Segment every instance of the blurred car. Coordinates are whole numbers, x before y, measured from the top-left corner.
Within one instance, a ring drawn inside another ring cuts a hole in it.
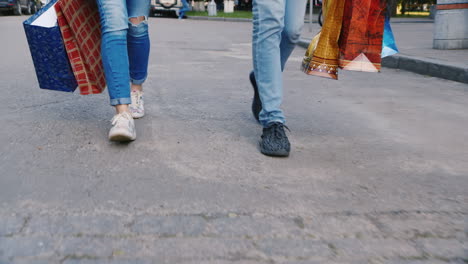
[[[42,4],[40,0],[0,0],[0,10],[3,11],[8,11],[14,14],[15,15],[20,15],[24,14],[29,15],[34,14],[38,10],[41,8]]]
[[[169,14],[178,17],[179,15],[179,11],[183,6],[182,1],[180,0],[151,0],[151,7],[150,14],[154,16],[154,15],[159,14]]]

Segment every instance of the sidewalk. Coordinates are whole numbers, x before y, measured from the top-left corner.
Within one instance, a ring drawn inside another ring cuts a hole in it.
[[[400,69],[425,75],[466,83],[468,83],[468,50],[438,50],[432,49],[433,33],[433,25],[434,20],[427,18],[392,18],[392,27],[400,52],[401,53],[385,58],[382,63],[383,67]],[[317,17],[314,13],[312,28],[310,32],[310,24],[308,24],[308,15],[305,19],[306,23],[302,35],[303,39],[298,44],[306,49],[311,39],[320,29],[320,26],[316,22]],[[195,17],[193,16],[188,19],[199,20],[221,21],[232,22],[251,22],[251,19],[237,18],[207,17]]]
[[[399,54],[385,58],[382,63],[384,67],[400,69],[409,71],[425,75],[452,80],[464,83],[468,83],[468,50],[438,50],[432,49],[433,23],[428,19],[395,18],[392,22],[392,27],[400,52]],[[303,47],[307,47],[311,39],[321,28],[315,23],[310,33],[308,24],[306,24],[303,31],[303,38],[299,45]]]

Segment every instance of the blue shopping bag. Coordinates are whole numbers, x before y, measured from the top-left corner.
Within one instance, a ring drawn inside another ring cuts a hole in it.
[[[381,56],[382,58],[393,55],[399,52],[396,43],[391,27],[390,23],[390,19],[389,16],[386,16],[385,21],[384,32],[383,39],[382,52]]]
[[[61,91],[72,92],[76,89],[78,85],[72,70],[64,44],[60,29],[57,23],[57,18],[54,7],[57,0],[53,0],[31,17],[22,23],[23,24],[40,88]]]

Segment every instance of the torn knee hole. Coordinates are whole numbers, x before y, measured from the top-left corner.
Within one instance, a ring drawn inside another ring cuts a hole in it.
[[[146,17],[145,16],[142,16],[138,17],[133,17],[129,18],[129,21],[132,25],[137,26],[142,22],[146,20]]]

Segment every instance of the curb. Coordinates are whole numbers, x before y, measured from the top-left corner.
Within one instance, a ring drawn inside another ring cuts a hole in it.
[[[468,66],[461,64],[448,63],[438,60],[405,55],[401,54],[389,56],[382,59],[382,65],[383,67],[399,69],[408,71],[424,75],[441,78],[468,84]]]
[[[389,56],[382,59],[382,66],[388,68],[400,69],[420,74],[464,83],[468,83],[468,66],[464,64],[458,63],[459,64],[448,63],[438,60],[400,54]],[[310,42],[302,38],[297,45],[307,49]]]

